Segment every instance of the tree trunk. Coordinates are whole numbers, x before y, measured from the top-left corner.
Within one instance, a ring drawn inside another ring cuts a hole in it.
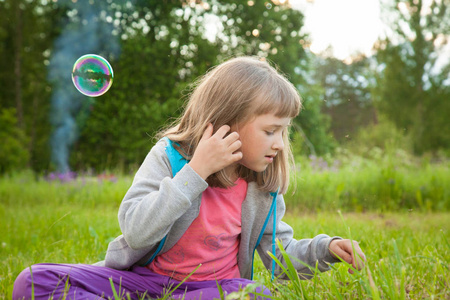
[[[30,154],[30,158],[31,158],[28,162],[28,168],[32,168],[33,163],[32,163],[35,151],[34,151],[36,140],[36,131],[38,115],[37,112],[39,108],[39,97],[37,92],[38,88],[34,80],[33,81],[33,88],[32,90],[33,94],[33,98],[32,105],[33,111],[31,123],[30,128],[31,132],[30,133],[30,138],[28,147],[28,151]]]
[[[14,65],[15,87],[15,95],[16,109],[18,124],[19,128],[25,129],[23,113],[22,88],[22,58],[21,54],[23,45],[23,21],[22,16],[21,1],[15,1],[15,14],[16,20],[15,43],[15,52]]]

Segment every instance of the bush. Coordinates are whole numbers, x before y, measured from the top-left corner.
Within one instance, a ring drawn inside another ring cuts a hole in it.
[[[29,153],[26,147],[28,140],[24,131],[17,127],[16,111],[12,108],[9,108],[0,110],[0,174],[1,174],[25,168],[29,161]]]
[[[374,124],[364,128],[360,129],[357,133],[355,138],[348,142],[347,147],[350,151],[358,155],[367,156],[372,150],[378,148],[390,152],[400,149],[410,153],[412,152],[412,139],[407,133],[400,130],[391,122],[381,117],[378,124]]]

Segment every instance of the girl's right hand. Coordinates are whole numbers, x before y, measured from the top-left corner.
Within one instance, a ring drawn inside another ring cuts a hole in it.
[[[212,174],[221,170],[226,167],[231,165],[242,159],[242,152],[238,151],[241,146],[241,142],[239,139],[239,134],[235,132],[230,133],[227,137],[226,135],[231,129],[229,125],[224,125],[218,129],[216,133],[213,136],[213,125],[210,123],[206,129],[197,147],[189,164],[194,171],[201,176],[204,180]]]
[[[336,239],[331,241],[329,245],[329,250],[332,256],[336,258],[340,258],[349,264],[355,269],[359,270],[363,269],[365,264],[366,258],[360,247],[358,242],[347,239],[340,240]],[[348,271],[351,275],[355,272],[350,268]]]

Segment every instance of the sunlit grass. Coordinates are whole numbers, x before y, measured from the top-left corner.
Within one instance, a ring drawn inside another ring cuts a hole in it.
[[[288,213],[284,219],[295,229],[295,238],[310,238],[321,233],[353,238],[359,242],[367,257],[367,268],[353,275],[347,273],[348,266],[341,263],[333,266],[334,270],[316,275],[312,280],[296,282],[280,281],[271,282],[269,271],[265,270],[258,257],[255,263],[255,279],[271,289],[276,299],[306,298],[311,299],[418,299],[427,298],[444,299],[450,297],[450,242],[450,212],[431,212],[427,210],[405,210],[396,213],[378,209],[364,213],[343,213],[344,221],[335,209],[317,209],[307,212],[300,205],[296,206],[288,200]],[[14,278],[24,269],[35,263],[94,263],[103,258],[109,241],[120,233],[117,218],[118,207],[131,182],[131,177],[119,177],[117,181],[101,180],[97,178],[81,178],[69,183],[51,182],[35,178],[30,174],[23,173],[13,177],[0,179],[0,298],[11,299]],[[301,284],[301,289],[295,288],[294,284]]]
[[[285,220],[295,228],[297,238],[306,237],[311,237],[316,234],[323,233],[345,237],[351,236],[359,242],[367,258],[366,269],[353,275],[348,273],[349,266],[342,263],[333,265],[334,270],[316,275],[312,280],[301,282],[303,289],[304,298],[331,299],[421,299],[426,298],[445,299],[450,296],[450,244],[450,231],[449,213],[418,213],[358,214],[346,214],[344,223],[340,218],[338,213],[322,213],[312,216],[297,216],[290,214]],[[295,280],[283,284],[290,291],[294,290]],[[262,280],[268,283],[269,273],[261,269]],[[285,293],[281,293],[276,295],[281,299],[293,299]]]
[[[293,183],[285,198],[288,205],[301,209],[311,211],[326,211],[330,210],[353,211],[406,211],[410,210],[431,211],[450,211],[450,162],[431,163],[423,161],[415,161],[414,159],[394,156],[375,159],[369,159],[353,156],[336,163],[330,158],[319,163],[316,158],[310,159],[299,159],[297,165],[300,170],[292,176]]]

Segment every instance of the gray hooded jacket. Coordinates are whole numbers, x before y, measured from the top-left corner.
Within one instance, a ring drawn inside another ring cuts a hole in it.
[[[126,194],[119,208],[119,224],[123,234],[118,237],[109,244],[105,260],[96,264],[116,269],[128,269],[135,265],[146,265],[158,254],[164,253],[176,244],[199,213],[202,193],[209,185],[186,163],[177,164],[169,155],[175,151],[168,139],[161,139],[151,150],[137,172],[130,188]],[[241,231],[238,259],[238,266],[242,278],[253,279],[253,259],[256,248],[266,268],[270,269],[272,260],[268,254],[272,249],[272,239],[273,225],[266,226],[262,232],[267,217],[269,225],[273,223],[273,215],[268,216],[273,198],[269,193],[261,191],[255,182],[249,182],[246,197],[242,204]],[[317,263],[319,271],[325,271],[329,269],[328,263],[333,263],[339,261],[332,257],[328,249],[329,243],[338,237],[330,237],[322,233],[312,239],[294,240],[292,228],[281,220],[285,212],[285,205],[282,194],[278,194],[276,198],[276,238],[280,240],[289,255],[315,268]],[[312,274],[311,270],[295,259],[290,259],[300,274]],[[281,253],[277,249],[276,254],[278,259],[284,263]],[[275,275],[279,275],[281,271],[280,267],[276,266]],[[261,233],[260,245],[256,244]]]

